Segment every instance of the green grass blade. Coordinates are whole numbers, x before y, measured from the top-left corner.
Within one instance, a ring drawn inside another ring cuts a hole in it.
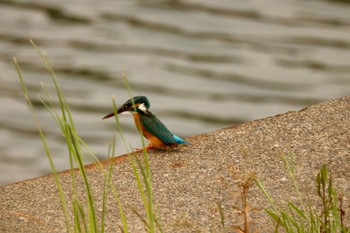
[[[75,232],[79,233],[83,232],[87,233],[88,230],[86,222],[86,216],[84,210],[81,205],[77,199],[74,199],[73,202],[73,210],[75,225]],[[81,223],[83,224],[83,228],[81,227]]]
[[[128,233],[128,226],[125,211],[124,213],[123,207],[120,200],[119,195],[116,188],[112,182],[113,167],[113,163],[112,161],[109,165],[108,176],[108,183],[114,197],[116,201],[121,219],[122,223],[122,229],[123,233]],[[110,152],[113,158],[115,151],[115,137],[114,139],[111,147],[111,151]]]
[[[299,200],[301,203],[302,209],[305,210],[306,210],[303,200],[300,190],[299,185],[295,177],[295,171],[294,160],[294,156],[292,152],[290,150],[288,153],[288,159],[282,150],[280,155],[283,162],[287,171],[287,172],[298,195]]]
[[[279,223],[280,226],[281,224],[281,219],[279,215],[275,212],[269,209],[265,209],[266,212],[270,217],[271,218],[277,223]]]
[[[143,185],[138,171],[134,161],[134,157],[131,157],[130,155],[130,159],[129,159],[132,166],[133,172],[137,183],[137,187],[138,187],[141,199],[144,206],[147,206],[147,201],[146,194],[145,194]]]
[[[93,197],[92,197],[90,188],[85,169],[82,159],[82,157],[78,148],[76,141],[76,135],[73,135],[72,129],[68,125],[68,129],[70,134],[70,138],[76,154],[77,155],[76,157],[79,163],[79,169],[82,175],[83,181],[84,181],[85,189],[87,196],[88,209],[89,223],[89,228],[91,233],[97,232],[96,218],[95,213],[93,201]]]
[[[58,84],[55,73],[53,70],[51,65],[49,61],[46,56],[45,52],[42,52],[37,46],[32,39],[30,42],[37,52],[51,76],[54,83],[57,94],[58,99],[59,97],[60,108],[62,112],[62,117],[65,119],[62,119],[66,122],[67,121],[66,116],[65,109],[66,109],[64,105],[63,104],[65,101],[62,99],[63,95],[58,85]]]
[[[149,225],[146,219],[134,208],[132,208],[132,212],[138,216],[142,223],[146,226],[148,232],[149,230]]]
[[[274,210],[275,213],[278,212],[278,208],[279,209],[276,204],[275,204],[273,199],[269,194],[262,183],[259,179],[255,179],[255,182],[259,188],[263,193],[267,199]]]
[[[107,196],[109,189],[108,180],[108,176],[107,179],[105,177],[103,187],[102,202],[102,206],[101,223],[101,228],[100,232],[103,233],[104,233],[105,218],[107,209]]]
[[[221,225],[223,228],[224,230],[225,228],[225,218],[224,214],[223,209],[220,203],[217,203],[218,208],[220,216],[221,224]]]
[[[161,233],[165,232],[164,231],[162,226],[161,221],[159,218],[155,217],[155,222],[157,227]],[[159,205],[157,211],[158,214],[156,215],[155,213],[155,216],[160,216],[159,212],[160,214]]]
[[[40,124],[37,117],[30,99],[28,93],[25,82],[24,82],[21,70],[17,61],[15,57],[13,60],[19,77],[22,89],[23,92],[28,105],[35,122],[43,144],[47,158],[48,158],[52,172],[60,198],[61,204],[63,208],[63,212],[65,220],[66,227],[68,232],[70,232],[71,231],[68,210],[63,190],[53,161],[52,158],[47,142]]]

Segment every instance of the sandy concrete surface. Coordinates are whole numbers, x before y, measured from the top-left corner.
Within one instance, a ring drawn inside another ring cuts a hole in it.
[[[222,232],[218,203],[222,206],[226,221],[227,232],[233,232],[231,226],[242,225],[242,217],[232,206],[241,206],[239,182],[243,175],[253,171],[264,184],[267,190],[277,202],[283,203],[289,200],[298,202],[298,196],[289,179],[280,156],[281,152],[285,152],[288,158],[294,157],[296,177],[299,182],[301,193],[306,203],[319,201],[315,191],[315,177],[322,164],[326,164],[332,172],[335,188],[344,195],[344,202],[349,205],[350,178],[350,96],[339,99],[314,105],[295,112],[290,112],[192,137],[187,139],[192,145],[179,147],[161,151],[152,150],[149,154],[152,173],[152,182],[154,193],[154,200],[161,223],[165,232]],[[0,232],[65,232],[66,228],[56,187],[52,176],[48,175],[30,180],[0,187]],[[143,209],[128,156],[124,156],[102,162],[106,165],[114,162],[113,182],[118,191],[127,215],[130,232],[146,232],[145,227],[132,209],[144,215]],[[252,222],[252,233],[256,228],[262,232],[271,232],[274,227],[262,208],[270,206],[259,189],[254,184],[250,190],[248,200],[251,206],[259,209],[251,214]],[[87,165],[87,174],[92,187],[97,213],[101,213],[103,177],[100,170],[94,165]],[[117,207],[113,196],[110,192],[107,199],[107,213],[105,227],[106,232],[121,232],[119,228],[121,225]],[[70,205],[72,198],[70,172],[59,173],[64,191]],[[77,179],[78,191],[80,199],[85,200],[84,187],[81,179]],[[135,154],[142,159],[143,153]],[[348,222],[350,213],[346,217]]]

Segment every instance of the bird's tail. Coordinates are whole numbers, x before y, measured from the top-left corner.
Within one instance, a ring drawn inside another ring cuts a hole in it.
[[[186,141],[175,135],[173,135],[173,137],[175,140],[177,144],[191,144]]]

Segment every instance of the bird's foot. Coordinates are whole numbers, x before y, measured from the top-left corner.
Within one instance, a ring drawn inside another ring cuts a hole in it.
[[[156,148],[154,146],[150,145],[148,145],[145,149],[147,152],[151,149]],[[135,151],[144,151],[144,149],[142,148],[135,148]]]

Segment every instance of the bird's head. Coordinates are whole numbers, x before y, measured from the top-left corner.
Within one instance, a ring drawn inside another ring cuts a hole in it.
[[[142,112],[147,114],[150,107],[150,103],[147,97],[145,96],[136,96],[128,100],[119,108],[118,107],[117,114],[118,114],[126,112],[132,112],[130,113],[137,112]],[[111,117],[115,115],[115,113],[111,113],[102,118],[102,119],[106,119]]]

